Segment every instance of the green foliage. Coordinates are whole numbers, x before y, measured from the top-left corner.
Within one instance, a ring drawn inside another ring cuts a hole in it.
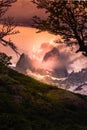
[[[10,56],[8,56],[4,53],[0,52],[0,63],[1,63],[6,66],[11,65],[11,61],[9,61],[13,58]]]
[[[43,0],[45,1],[39,0],[32,0],[32,2],[36,4],[38,9],[45,9],[45,11],[47,14],[47,19],[42,19],[36,16],[33,18],[34,24],[33,26],[40,30],[37,32],[46,31],[47,31],[56,35],[58,35],[62,36],[62,37],[67,44],[68,45],[78,44],[79,46],[79,50],[77,50],[77,52],[81,51],[86,57],[87,53],[87,38],[86,34],[87,30],[87,1],[81,1],[69,0],[71,1],[65,0]]]
[[[5,75],[2,71],[3,74],[0,73],[0,130],[49,130],[87,130],[87,97],[82,96],[71,93],[64,90],[59,89],[53,86],[47,85],[39,82],[35,80],[34,79],[19,73],[15,71],[8,68],[8,70],[6,74]]]
[[[4,65],[1,63],[0,64],[0,74],[3,75],[7,74],[8,68]]]

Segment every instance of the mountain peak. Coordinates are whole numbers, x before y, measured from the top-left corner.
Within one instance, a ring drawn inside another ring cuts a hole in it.
[[[59,52],[57,48],[55,47],[50,50],[50,51],[46,53],[43,59],[43,61],[47,61],[49,58],[54,57],[54,56],[59,57]]]
[[[16,65],[16,70],[25,74],[26,74],[27,69],[31,70],[32,72],[33,69],[32,62],[30,58],[25,54],[24,53],[22,54],[21,55]]]

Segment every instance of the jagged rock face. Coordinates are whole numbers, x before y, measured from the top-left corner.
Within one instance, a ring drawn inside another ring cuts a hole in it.
[[[52,71],[54,72],[51,72],[52,76],[58,78],[63,78],[68,76],[68,73],[66,68],[64,67],[59,67],[61,68],[56,68]]]
[[[66,84],[70,86],[79,86],[79,85],[84,83],[87,82],[87,68],[85,69],[80,70],[82,71],[76,72],[72,72],[64,82],[64,84]]]
[[[31,60],[28,56],[23,53],[20,57],[16,65],[16,70],[22,73],[26,74],[26,71],[29,70],[33,71],[33,68]]]
[[[73,92],[82,94],[87,95],[87,68],[83,69],[82,70],[78,72],[74,72],[74,71],[68,75],[68,77],[64,80],[59,82],[58,80],[57,82],[63,85],[63,88],[69,90]]]
[[[59,57],[59,54],[58,49],[54,47],[52,50],[46,53],[43,59],[43,61],[47,61],[48,59],[56,56],[57,57]]]
[[[52,50],[46,53],[43,59],[43,62],[47,63],[48,62],[52,61],[53,59],[53,63],[55,61],[55,65],[57,63],[59,64],[55,66],[52,71],[49,71],[48,69],[48,71],[51,77],[52,76],[58,78],[63,78],[68,76],[68,73],[66,67],[61,63],[60,59],[60,55],[58,50],[55,46]],[[55,59],[56,60],[54,60],[54,59]]]

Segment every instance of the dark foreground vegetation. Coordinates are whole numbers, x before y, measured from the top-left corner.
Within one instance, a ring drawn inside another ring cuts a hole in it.
[[[77,95],[64,90],[59,89],[55,87],[44,84],[37,81],[29,77],[19,73],[4,66],[0,64],[0,130],[87,130],[87,97],[85,96]]]

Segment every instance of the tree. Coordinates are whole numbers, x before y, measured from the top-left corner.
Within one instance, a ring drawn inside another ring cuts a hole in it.
[[[13,58],[11,56],[7,56],[5,53],[1,53],[0,51],[0,63],[6,66],[7,66],[11,65],[11,61],[9,61]]]
[[[2,44],[4,46],[8,46],[12,49],[17,53],[19,54],[17,50],[17,48],[14,44],[10,39],[8,40],[6,40],[6,37],[10,35],[16,34],[19,32],[14,30],[16,26],[13,20],[13,18],[7,17],[4,16],[6,12],[11,5],[13,3],[17,1],[18,0],[0,0],[0,24],[1,22],[0,27],[0,44]]]
[[[33,26],[40,30],[39,31],[39,32],[43,31],[47,31],[56,35],[60,35],[68,45],[78,44],[79,45],[79,49],[75,52],[82,52],[83,55],[87,56],[87,1],[77,0],[78,1],[72,0],[32,0],[33,3],[37,5],[37,8],[41,9],[45,9],[45,13],[46,12],[48,17],[45,19],[41,19],[40,17],[34,16],[33,18],[34,24]]]

